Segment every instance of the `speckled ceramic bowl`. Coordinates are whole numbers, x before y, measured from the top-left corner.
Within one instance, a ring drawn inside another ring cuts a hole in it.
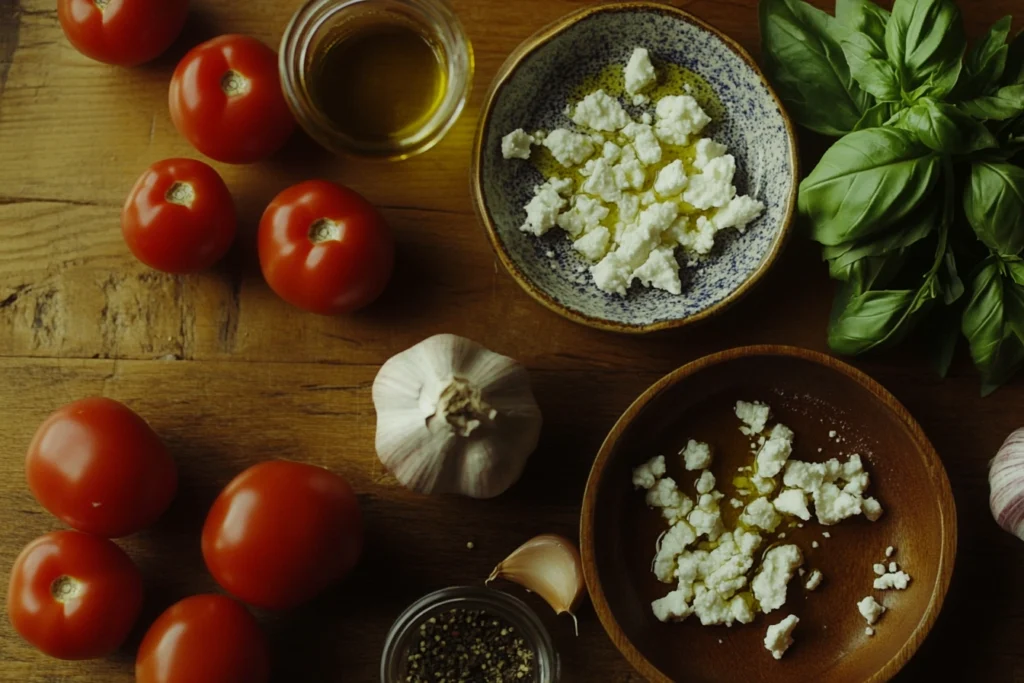
[[[795,211],[798,168],[795,134],[787,114],[752,58],[734,41],[695,17],[677,8],[655,3],[633,2],[592,6],[573,13],[524,41],[510,56],[497,75],[487,95],[475,141],[472,180],[475,205],[493,247],[507,270],[536,300],[572,320],[598,328],[637,333],[682,326],[713,315],[741,297],[769,268],[781,249]],[[710,136],[727,145],[738,162],[734,183],[740,194],[751,194],[766,205],[764,213],[741,234],[733,229],[717,234],[715,251],[699,263],[680,269],[683,291],[680,296],[634,284],[625,297],[604,293],[598,289],[563,231],[554,229],[541,239],[520,231],[534,186],[544,181],[539,171],[528,162],[502,159],[501,138],[516,128],[531,130],[572,126],[563,109],[583,79],[612,63],[625,64],[635,46],[646,46],[656,59],[676,63],[695,72],[710,84],[727,111],[715,123]]]

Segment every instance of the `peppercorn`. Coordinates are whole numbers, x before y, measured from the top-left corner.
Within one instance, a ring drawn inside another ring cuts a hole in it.
[[[482,610],[453,608],[420,624],[418,635],[408,653],[405,679],[406,683],[528,683],[535,679],[535,663],[534,652],[511,624],[502,618]]]

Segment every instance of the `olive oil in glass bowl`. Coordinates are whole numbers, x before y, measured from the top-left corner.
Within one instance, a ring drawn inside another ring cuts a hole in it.
[[[312,0],[298,10],[285,31],[280,52],[281,83],[287,100],[300,125],[320,144],[337,153],[400,159],[425,151],[438,142],[456,121],[468,98],[473,70],[472,48],[457,17],[444,0]]]

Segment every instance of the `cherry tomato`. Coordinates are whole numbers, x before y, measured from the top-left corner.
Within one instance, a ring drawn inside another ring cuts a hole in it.
[[[122,233],[129,248],[140,261],[155,269],[171,273],[185,273],[206,269],[223,257],[234,239],[236,228],[235,208],[228,188],[215,170],[203,162],[189,159],[167,159],[153,164],[137,180],[127,199],[122,212]]]
[[[169,93],[170,114],[177,130],[202,153],[218,161],[237,164],[250,163],[266,158],[282,147],[294,129],[294,120],[281,89],[276,52],[257,40],[243,35],[224,35],[201,44],[188,52],[178,65],[172,77]]]
[[[391,276],[394,260],[394,244],[389,228],[375,207],[355,191],[327,181],[313,180],[295,185],[278,194],[265,211],[260,222],[258,244],[260,263],[266,281],[281,298],[295,306],[318,314],[333,315],[355,311],[374,301],[384,290]]]
[[[286,461],[269,461],[250,467],[229,483],[215,501],[207,517],[202,534],[202,551],[208,569],[221,586],[244,602],[267,609],[285,609],[305,602],[350,572],[361,554],[363,535],[360,511],[354,491],[344,479],[321,467]]]
[[[36,431],[26,456],[26,471],[29,487],[38,501],[50,512],[73,528],[100,536],[117,537],[128,535],[151,525],[168,507],[176,492],[177,476],[175,463],[154,431],[143,419],[123,404],[108,398],[94,397],[73,402],[52,413]]]
[[[132,561],[119,547],[109,540],[80,532],[64,530],[49,533],[30,542],[18,556],[11,571],[7,602],[8,615],[13,626],[24,639],[46,654],[63,659],[86,659],[106,656],[114,651],[124,642],[140,612],[143,598],[143,586],[140,572]]]
[[[151,626],[140,645],[136,661],[136,683],[265,683],[270,677],[268,646],[264,635],[252,615],[236,601],[222,595],[198,595],[184,599],[168,608]]]
[[[188,0],[110,0],[106,3],[95,0],[57,0],[57,10],[60,23],[67,38],[79,53],[98,61],[123,66],[133,66],[152,60],[164,52],[174,41],[181,31],[187,18]]]

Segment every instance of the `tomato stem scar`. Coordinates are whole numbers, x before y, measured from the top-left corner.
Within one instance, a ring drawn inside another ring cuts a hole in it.
[[[230,97],[242,95],[249,91],[250,85],[249,80],[239,73],[233,70],[228,70],[221,79],[221,88],[224,93]]]
[[[106,9],[107,5],[109,4],[110,0],[92,0],[96,6],[101,12]]]
[[[64,602],[78,597],[82,592],[82,587],[80,583],[74,579],[66,575],[62,575],[53,581],[50,588],[52,596],[59,602]]]
[[[326,218],[321,218],[311,223],[309,228],[308,235],[309,240],[314,244],[319,244],[326,241],[340,241],[342,234],[342,225],[336,222]]]
[[[177,181],[172,184],[165,194],[165,199],[170,203],[181,205],[190,209],[195,199],[195,191],[191,184],[184,182]]]

